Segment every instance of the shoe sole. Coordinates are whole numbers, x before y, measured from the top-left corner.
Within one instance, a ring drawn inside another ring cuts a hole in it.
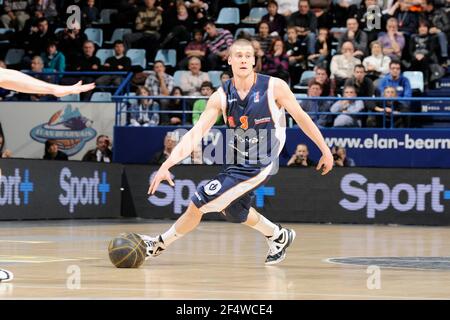
[[[292,244],[295,239],[296,235],[295,231],[292,229],[289,230],[292,231],[288,234],[291,236],[289,237],[287,246],[284,249],[283,255],[278,260],[267,262],[265,262],[265,265],[273,265],[278,264],[284,260],[286,256],[286,251],[288,247]]]

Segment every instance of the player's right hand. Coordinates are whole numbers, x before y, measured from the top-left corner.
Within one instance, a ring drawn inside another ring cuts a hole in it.
[[[168,169],[167,169],[162,166],[155,175],[149,186],[148,193],[149,195],[153,195],[156,191],[160,183],[165,180],[168,181],[171,186],[174,186],[174,183],[171,177],[171,174]]]

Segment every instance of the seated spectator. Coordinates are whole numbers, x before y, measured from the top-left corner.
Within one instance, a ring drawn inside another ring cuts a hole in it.
[[[387,55],[383,54],[383,47],[380,41],[373,41],[370,45],[371,55],[363,59],[363,64],[367,72],[367,76],[373,81],[375,81],[389,73],[389,65],[392,59]]]
[[[188,66],[189,72],[182,74],[180,81],[180,86],[184,93],[189,96],[201,96],[200,90],[202,83],[206,81],[210,81],[209,76],[207,72],[201,72],[201,60],[195,57],[191,57],[189,61]]]
[[[31,62],[31,71],[33,72],[32,76],[37,79],[47,82],[52,83],[57,83],[57,79],[54,75],[44,74],[41,73],[54,72],[54,70],[48,68],[44,68],[44,62],[40,56],[35,56]],[[50,95],[33,94],[29,95],[20,93],[19,95],[21,100],[32,101],[55,101],[56,99],[54,96]]]
[[[408,37],[417,31],[419,19],[420,13],[418,12],[422,10],[421,4],[422,0],[416,1],[418,5],[417,8],[419,10],[412,10],[413,4],[409,1],[401,0],[403,1],[397,1],[391,8],[389,14],[397,18],[398,24],[398,30],[406,36]]]
[[[274,0],[269,0],[267,6],[268,13],[262,17],[261,21],[268,23],[269,27],[269,33],[273,36],[277,36],[283,38],[285,33],[286,25],[286,17],[278,13],[278,3]]]
[[[331,61],[330,67],[331,73],[331,77],[335,79],[338,90],[345,82],[345,80],[352,77],[354,68],[356,65],[361,64],[360,60],[354,57],[354,47],[352,43],[348,41],[343,43],[342,48],[342,53],[334,56]]]
[[[403,34],[398,31],[398,22],[396,18],[388,18],[386,25],[387,32],[379,34],[378,40],[381,44],[383,48],[383,53],[388,56],[393,60],[400,60],[402,55],[402,51],[405,45],[405,38]]]
[[[11,158],[12,156],[12,152],[9,150],[4,148],[5,144],[4,138],[3,134],[0,133],[0,158]]]
[[[66,65],[66,60],[64,54],[58,50],[56,42],[50,42],[47,47],[46,54],[42,54],[41,56],[44,63],[44,66],[47,68],[61,73],[65,71]],[[58,78],[62,78],[62,75],[59,75]]]
[[[131,71],[131,59],[125,55],[125,47],[123,41],[117,40],[114,44],[114,55],[106,59],[105,64],[101,67],[101,71],[113,72],[124,71]],[[118,87],[123,80],[123,76],[119,75],[103,75],[96,80],[96,86],[108,86],[112,85]],[[105,89],[101,89],[99,90],[106,91]]]
[[[205,42],[208,49],[207,64],[208,70],[217,70],[222,68],[222,66],[226,64],[228,57],[228,48],[232,45],[233,41],[233,36],[230,31],[224,29],[216,28],[215,23],[211,21],[209,21],[204,28],[207,35],[206,42]]]
[[[386,100],[384,101],[376,101],[376,105],[370,108],[368,108],[370,112],[375,112],[380,113],[379,117],[374,115],[367,118],[367,127],[383,127],[383,121],[385,121],[385,127],[390,128],[391,126],[392,114],[398,114],[402,112],[408,112],[409,110],[408,105],[397,100]],[[398,97],[397,92],[395,88],[391,86],[384,87],[383,97],[386,98],[394,98],[394,99]],[[396,116],[393,117],[394,121],[394,127],[397,128],[405,127],[405,119],[402,117]]]
[[[299,0],[298,5],[298,11],[294,12],[289,18],[287,22],[288,26],[294,26],[297,28],[298,36],[301,41],[305,41],[308,45],[308,54],[314,54],[315,48],[317,24],[317,19],[314,13],[310,9],[309,0]]]
[[[210,7],[211,4],[215,1],[190,0],[192,1],[185,1],[185,6],[189,9],[190,13],[194,19],[194,24],[201,26],[205,24],[208,20],[209,12],[211,8]]]
[[[296,27],[290,26],[287,30],[287,40],[285,43],[286,51],[289,61],[289,73],[293,84],[299,83],[300,76],[303,70],[305,70],[307,66],[306,61],[307,51],[306,47],[306,43],[301,42],[298,38],[297,35]]]
[[[230,73],[226,71],[224,71],[220,76],[220,80],[222,85],[224,85],[226,82],[227,81],[232,77]]]
[[[113,158],[113,154],[110,148],[112,145],[111,141],[109,137],[105,135],[98,135],[96,142],[96,148],[90,150],[83,156],[82,161],[91,162],[99,162],[108,163],[112,162]]]
[[[193,106],[192,123],[194,125],[196,124],[200,117],[200,116],[206,108],[207,100],[206,98],[208,98],[213,94],[214,90],[212,83],[208,81],[206,81],[202,83],[201,88],[201,95],[205,97],[205,99],[202,99],[196,100]],[[220,114],[217,119],[215,125],[219,125],[223,124],[223,118],[222,114]]]
[[[170,99],[167,105],[167,111],[175,111],[178,113],[171,113],[167,114],[166,119],[167,117],[168,121],[163,123],[164,124],[174,125],[178,125],[182,124],[183,114],[178,112],[184,111],[183,110],[183,100],[181,99]],[[184,95],[182,89],[179,87],[173,87],[172,92],[171,90],[170,96],[174,96],[181,97]],[[184,110],[188,110],[189,106],[185,102]]]
[[[353,167],[356,165],[355,164],[354,160],[348,157],[347,156],[345,147],[337,146],[332,148],[332,152],[334,160],[334,165],[338,167]]]
[[[190,40],[190,32],[193,28],[194,20],[192,16],[188,12],[187,8],[183,2],[179,2],[176,6],[177,13],[176,18],[172,21],[170,26],[171,30],[165,37],[160,46],[162,48],[177,48],[180,42],[184,42]]]
[[[259,41],[253,39],[251,41],[255,54],[255,62],[254,71],[258,73],[260,73],[262,70],[262,62],[265,55],[264,51],[261,48]]]
[[[94,22],[99,20],[100,18],[100,13],[99,9],[95,6],[95,0],[87,0],[86,5],[83,7],[82,12],[82,16],[84,24],[87,27],[91,27],[93,23]]]
[[[34,12],[38,11],[42,12],[44,17],[50,21],[48,22],[54,23],[58,16],[57,6],[56,5],[55,0],[45,0],[47,1],[39,0],[35,0],[33,4],[31,4],[29,12],[33,13]]]
[[[361,127],[361,120],[355,115],[364,110],[364,104],[362,100],[338,100],[331,106],[330,111],[334,113],[340,113],[334,120],[333,127]],[[349,86],[345,86],[344,89],[343,96],[347,98],[352,98],[356,97],[356,88]]]
[[[19,0],[5,0],[3,4],[3,8],[4,14],[0,18],[4,28],[12,28],[18,31],[22,31],[24,28],[26,22],[30,17],[27,12],[28,11],[29,1]]]
[[[266,54],[267,54],[270,47],[272,43],[274,38],[270,35],[269,30],[269,24],[266,22],[260,22],[258,26],[258,33],[254,36],[251,38],[259,42],[262,51]]]
[[[275,39],[270,47],[268,52],[265,56],[263,62],[262,69],[262,73],[268,75],[280,78],[289,83],[289,61],[288,57],[285,52],[284,46],[284,42],[280,39]]]
[[[321,65],[327,67],[331,60],[331,55],[332,43],[328,28],[319,28],[319,34],[316,41],[315,48],[315,53],[308,55],[308,60],[315,65]]]
[[[47,140],[45,143],[45,152],[43,158],[45,160],[68,160],[68,156],[63,152],[59,150],[58,145],[56,140]]]
[[[76,65],[80,58],[84,42],[88,40],[86,34],[82,32],[79,25],[75,25],[72,29],[65,28],[64,31],[58,34],[58,47],[64,54],[66,58],[66,63],[70,69],[73,69],[73,66]]]
[[[178,64],[179,69],[185,70],[187,68],[189,60],[191,57],[195,57],[199,58],[202,62],[203,63],[206,55],[207,49],[206,45],[203,41],[203,34],[200,30],[196,30],[195,32],[194,30],[194,40],[188,43],[188,44],[185,49],[185,53],[186,57],[181,60]]]
[[[45,53],[48,43],[56,41],[55,35],[49,26],[48,20],[45,18],[38,18],[36,26],[32,26],[30,31],[31,33],[25,36],[24,45],[26,54],[28,58],[28,63],[31,57]]]
[[[309,151],[307,145],[303,144],[299,144],[296,148],[295,152],[290,159],[287,164],[287,166],[303,168],[308,167],[314,167],[317,165],[308,157],[309,155]]]
[[[330,112],[331,101],[323,100],[308,100],[301,101],[300,105],[305,112],[311,113],[318,112]],[[316,125],[320,127],[327,127],[331,126],[332,122],[333,116],[325,114],[309,114],[309,115]],[[320,97],[322,93],[322,86],[318,81],[312,80],[308,86],[308,97]]]
[[[314,68],[315,74],[315,75],[313,79],[312,80],[316,81],[321,84],[322,88],[322,92],[321,96],[324,97],[331,96],[335,96],[336,85],[334,79],[330,79],[327,72],[326,68],[322,66],[317,66]]]
[[[339,39],[338,51],[341,51],[341,46],[342,48],[343,43],[348,41],[352,42],[355,52],[354,50],[353,56],[361,60],[365,55],[367,49],[368,43],[368,39],[367,34],[363,31],[359,29],[358,21],[354,18],[349,18],[346,23],[347,27],[346,31]]]
[[[136,96],[139,102],[135,105],[131,105],[129,109],[130,113],[130,126],[134,126],[137,127],[142,126],[146,127],[151,126],[157,126],[160,121],[160,114],[153,111],[160,111],[159,104],[151,99],[147,98],[139,98],[139,96],[150,96],[152,95],[148,88],[141,86],[136,90]]]
[[[360,3],[360,0],[334,0],[333,3],[332,9],[333,15],[333,26],[338,27],[344,27],[346,23],[347,18],[350,16],[350,12],[353,4],[354,5]]]
[[[156,165],[160,165],[166,161],[175,147],[177,143],[177,140],[174,133],[172,132],[168,132],[165,137],[164,140],[164,146],[163,150],[156,153],[153,157],[150,163]]]
[[[429,33],[437,37],[439,45],[440,51],[439,58],[440,56],[440,62],[444,67],[448,67],[448,41],[447,37],[450,33],[450,19],[444,6],[435,4],[433,0],[427,0],[424,9],[424,14],[426,18],[430,24],[430,28]]]
[[[347,79],[344,86],[350,86],[355,88],[358,97],[370,97],[374,96],[375,92],[375,87],[372,81],[366,75],[364,66],[360,64],[355,66],[353,76],[352,78]],[[365,101],[365,107],[368,108],[375,103],[374,101]]]
[[[389,86],[394,87],[399,97],[411,97],[412,93],[411,86],[409,80],[401,74],[401,66],[400,62],[396,61],[391,61],[389,67],[390,73],[381,79],[378,86],[379,93],[383,93],[385,88]]]

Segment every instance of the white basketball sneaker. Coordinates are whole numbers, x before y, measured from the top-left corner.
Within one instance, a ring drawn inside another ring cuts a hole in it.
[[[161,236],[160,234],[158,237],[152,237],[145,235],[138,235],[141,237],[145,244],[147,249],[146,252],[146,260],[150,258],[151,257],[155,257],[161,254],[166,248]]]
[[[295,238],[296,234],[294,230],[290,229],[284,228],[279,225],[279,230],[271,237],[267,237],[267,241],[269,246],[269,249],[267,257],[265,261],[265,265],[271,265],[276,264],[281,262],[285,259],[286,255],[286,249],[291,245]]]
[[[12,272],[11,274],[11,272],[4,269],[0,269],[0,283],[3,282],[7,282],[13,280],[14,277]]]

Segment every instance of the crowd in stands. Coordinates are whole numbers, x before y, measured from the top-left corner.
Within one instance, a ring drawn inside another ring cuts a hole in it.
[[[287,0],[270,1],[254,0],[239,6],[236,1],[180,0],[86,0],[4,0],[0,15],[1,27],[11,30],[0,35],[0,40],[9,42],[1,48],[4,56],[9,48],[23,49],[25,53],[18,64],[0,66],[36,72],[56,71],[133,72],[133,90],[137,96],[209,96],[217,86],[207,71],[220,71],[225,78],[229,76],[227,62],[228,48],[235,38],[248,38],[255,48],[255,71],[284,79],[294,88],[303,81],[309,97],[324,96],[362,97],[370,96],[391,97],[410,97],[414,94],[409,81],[401,72],[408,70],[419,71],[423,74],[425,88],[432,88],[448,67],[448,43],[450,31],[449,0]],[[381,126],[378,116],[367,117],[354,115],[363,111],[385,113],[411,111],[411,104],[388,102],[389,106],[372,101],[346,100],[334,102],[304,100],[301,105],[310,112],[333,111],[335,116],[312,115],[319,126]],[[204,106],[204,100],[187,102],[183,107],[181,100],[160,98],[155,100],[139,99],[129,105],[128,123],[133,126],[178,125],[183,122],[182,110],[195,111],[186,118],[191,123],[195,122]],[[86,82],[96,81],[98,91],[114,92],[124,79],[123,75],[104,75],[62,76],[34,74],[42,80],[62,84],[72,84],[81,79]],[[86,28],[102,29],[105,39],[110,39],[115,28],[127,28],[131,30],[112,43],[100,42],[87,38]],[[219,13],[226,7],[238,7],[243,24],[237,25],[216,23]],[[49,96],[29,95],[15,95],[1,90],[0,97],[4,100],[24,99],[34,101],[47,101],[55,98]],[[66,8],[73,4],[80,6],[82,20],[68,28]],[[135,65],[127,54],[130,49],[145,49],[147,66]],[[176,62],[173,66],[155,58],[160,49],[172,49],[176,51]],[[266,13],[258,22],[246,18],[253,7],[265,7]],[[112,49],[112,55],[101,61],[97,55],[100,49]],[[101,13],[105,9],[115,10],[109,17],[109,22],[102,21]],[[394,126],[406,126],[409,122],[399,117]],[[81,95],[81,100],[89,101],[93,92]],[[314,75],[308,79],[301,77],[307,71],[313,71]],[[175,77],[176,71],[184,71],[179,78]]]

